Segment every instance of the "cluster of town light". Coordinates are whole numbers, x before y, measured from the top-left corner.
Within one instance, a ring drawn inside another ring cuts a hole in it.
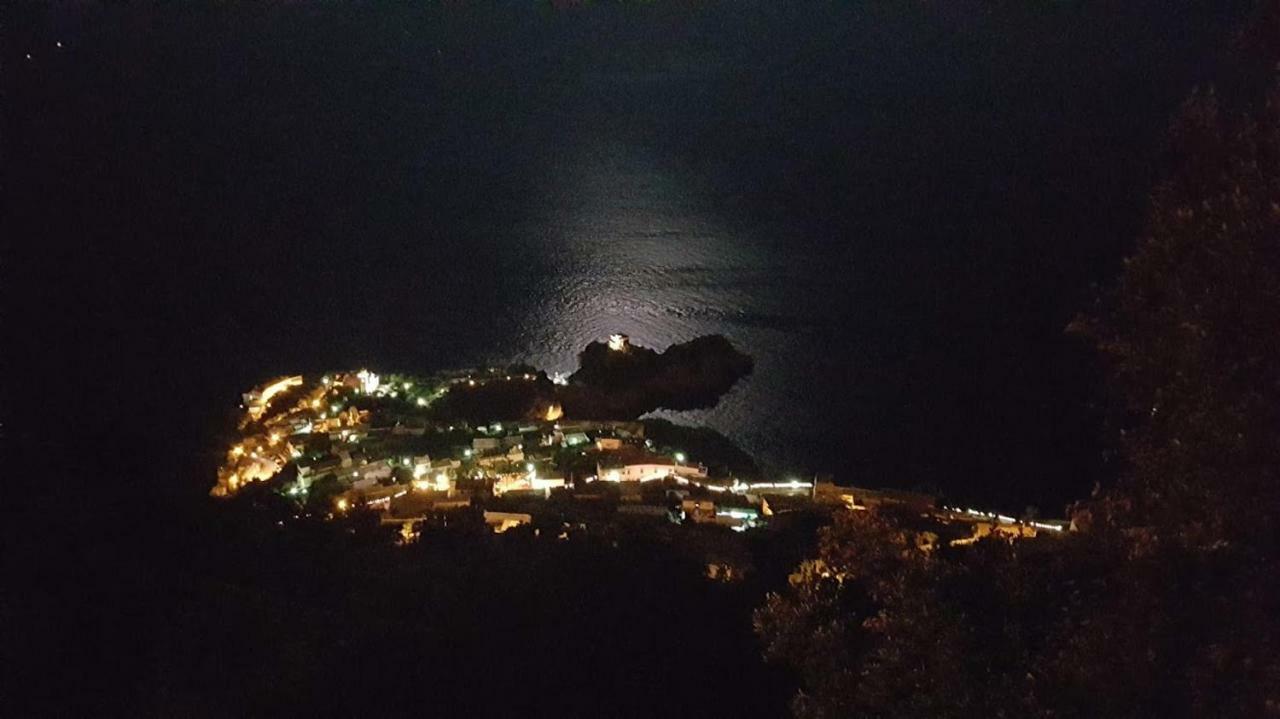
[[[245,483],[267,478],[278,471],[286,456],[296,460],[302,456],[301,450],[287,441],[279,431],[271,431],[257,447],[235,444],[228,453],[239,467],[225,478],[226,488],[233,492]],[[747,483],[735,478],[730,485],[703,484],[672,473],[659,473],[639,478],[640,482],[671,478],[682,484],[695,484],[717,493],[743,494],[762,489],[810,489],[814,483],[794,478],[776,481]],[[275,381],[252,396],[249,415],[259,417],[264,413],[270,400],[286,390],[301,384],[301,377],[294,376]],[[449,491],[451,482],[443,470],[430,477],[430,467],[424,463],[413,466],[411,486],[414,491]],[[956,514],[994,521],[1004,525],[1023,524],[1042,530],[1063,532],[1064,526],[1034,521],[1021,522],[1013,517],[969,508],[945,507]],[[385,384],[377,374],[362,369],[356,376],[359,390],[367,394],[397,396],[396,384]],[[300,400],[298,407],[315,409],[322,420],[328,418],[328,412],[321,411],[326,390],[320,390],[318,397]],[[622,472],[612,468],[599,477],[589,477],[586,481],[622,482]],[[609,349],[624,352],[628,348],[626,335],[614,335],[609,338]],[[754,519],[755,515],[747,511],[730,508],[723,515],[740,520]],[[333,506],[338,513],[346,513],[352,506],[348,497],[338,497]],[[546,411],[546,420],[554,421],[562,416],[563,410],[558,404],[551,404]],[[539,481],[535,463],[525,463],[529,485]],[[500,422],[488,427],[477,427],[482,433],[501,433],[504,428]],[[392,498],[405,495],[409,490],[405,489],[392,496],[373,500],[369,504],[389,504]],[[348,443],[358,441],[357,434],[344,428],[339,435]],[[289,492],[293,497],[306,494],[306,486],[296,482]],[[685,452],[677,451],[671,455],[678,466],[687,463]],[[310,420],[293,430],[303,435],[313,431]],[[325,408],[338,417],[344,408],[339,404],[333,404]],[[399,382],[399,386],[410,400],[411,382]],[[552,380],[558,384],[567,384],[567,378],[561,373]],[[321,383],[327,388],[332,388],[333,380],[326,374]],[[429,404],[428,398],[418,397],[415,402],[422,408]],[[405,467],[411,466],[411,458],[405,457],[400,460]],[[473,458],[473,449],[463,450],[464,457]],[[467,384],[477,386],[477,380],[468,377]],[[737,532],[747,528],[746,524],[733,527]],[[436,398],[446,390],[439,390],[431,398]],[[522,378],[507,374],[506,380]],[[532,379],[532,375],[524,374],[523,379]],[[270,452],[265,447],[280,448]]]
[[[407,395],[414,386],[411,382],[384,382],[380,376],[363,368],[353,376],[358,380],[357,390],[367,394],[397,396],[396,389],[402,389]],[[310,407],[322,421],[331,413],[336,417],[344,410],[341,404],[325,404],[324,396],[334,389],[336,380],[329,375],[321,377],[322,389],[299,403],[300,408]],[[411,487],[415,491],[448,490],[451,482],[445,472],[439,472],[432,478],[428,464],[413,465]],[[251,453],[254,464],[231,474],[226,481],[233,492],[244,482],[259,479],[267,459],[256,448]],[[301,377],[295,376],[276,381],[257,394],[255,405],[264,410],[267,401],[287,389],[301,384]],[[733,487],[708,485],[711,490],[741,492],[754,487],[789,487],[810,486],[793,480],[789,483],[745,485],[735,480]],[[626,335],[614,335],[609,338],[610,349],[625,352],[628,342]],[[303,452],[285,441],[280,457],[300,458]],[[553,403],[546,410],[547,421],[554,421],[563,415],[562,407]],[[278,447],[284,438],[280,432],[271,431],[265,439],[265,445]],[[244,444],[236,444],[230,450],[230,456],[238,460],[249,453]],[[333,505],[337,512],[346,512],[351,506],[349,498],[341,497]],[[341,439],[349,443],[359,441],[356,433],[344,428],[340,433]],[[527,481],[538,481],[536,464],[526,463]],[[607,472],[602,479],[613,482],[622,482],[621,472],[615,469]],[[683,451],[672,454],[676,464],[683,465],[688,461]],[[491,428],[479,427],[482,432],[491,431],[501,433],[504,428],[501,423],[494,423]],[[305,434],[312,431],[312,423],[309,419],[296,433]],[[535,379],[531,374],[506,375],[506,379]],[[295,496],[307,490],[299,482],[289,492]],[[666,478],[666,474],[657,474],[640,479],[646,481]],[[567,384],[567,377],[559,373],[554,381],[559,384]],[[430,403],[426,397],[418,397],[415,402],[421,407]],[[473,449],[467,448],[462,454],[467,458],[474,457]],[[684,485],[690,483],[685,478],[670,474]],[[477,380],[469,377],[465,381],[471,386],[477,386]],[[404,466],[410,467],[410,458],[401,458]],[[280,462],[276,460],[274,469],[278,470]]]
[[[380,377],[376,374],[371,372],[366,369],[361,369],[356,376],[360,383],[361,390],[367,394],[373,394],[379,387],[381,382]]]
[[[422,492],[433,490],[442,491],[448,491],[450,482],[447,474],[443,472],[438,472],[432,480],[426,477],[426,467],[421,465],[414,470],[414,478],[411,483],[414,490]]]

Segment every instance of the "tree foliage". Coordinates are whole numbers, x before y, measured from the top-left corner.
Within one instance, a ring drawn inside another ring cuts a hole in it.
[[[786,593],[771,595],[755,619],[769,658],[792,665],[802,682],[792,706],[798,716],[942,717],[975,715],[1065,717],[1280,716],[1280,639],[1276,633],[1277,515],[1280,510],[1280,191],[1280,84],[1262,99],[1251,104],[1225,103],[1211,90],[1196,91],[1182,108],[1170,132],[1171,173],[1152,195],[1148,227],[1117,281],[1072,328],[1091,338],[1110,365],[1125,464],[1119,481],[1078,506],[1075,517],[1082,532],[1056,542],[980,543],[971,547],[925,551],[902,524],[872,513],[847,513],[823,534],[817,556],[799,567]]]
[[[1099,518],[1120,526],[1145,526],[1163,538],[1198,543],[1225,541],[1261,542],[1273,552],[1280,469],[1280,243],[1280,90],[1278,86],[1254,112],[1226,113],[1212,91],[1198,91],[1184,107],[1173,127],[1170,144],[1179,169],[1154,192],[1149,231],[1126,263],[1118,284],[1077,327],[1088,331],[1112,365],[1115,391],[1126,412],[1123,441],[1128,465],[1123,482],[1096,507],[1104,512]]]
[[[787,593],[771,595],[756,617],[756,631],[766,639],[766,657],[791,664],[801,675],[803,688],[792,703],[797,715],[805,717],[867,716],[872,717],[932,717],[1025,714],[1035,708],[1040,676],[1028,670],[1052,629],[1051,608],[1061,605],[1046,564],[1025,560],[1013,546],[990,542],[963,551],[922,549],[916,535],[889,516],[874,512],[847,512],[823,533],[817,558],[801,564]]]

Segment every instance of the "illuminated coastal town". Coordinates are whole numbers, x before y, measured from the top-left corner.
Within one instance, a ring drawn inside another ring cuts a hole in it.
[[[967,508],[941,506],[928,494],[847,486],[828,476],[770,476],[725,438],[709,430],[650,419],[578,419],[567,415],[560,396],[569,389],[569,379],[522,366],[442,372],[423,376],[359,371],[278,377],[244,394],[237,439],[228,449],[211,494],[228,498],[256,485],[268,486],[297,505],[298,515],[330,519],[370,512],[383,525],[399,526],[406,540],[412,540],[423,523],[447,522],[451,512],[483,517],[484,524],[499,534],[520,526],[549,527],[563,535],[617,522],[712,526],[738,532],[765,528],[792,513],[889,508],[915,516],[927,530],[920,534],[924,543],[968,544],[990,535],[1023,539],[1067,530],[1067,522],[1008,516]],[[613,335],[606,344],[608,355],[624,355],[632,350],[625,335]]]

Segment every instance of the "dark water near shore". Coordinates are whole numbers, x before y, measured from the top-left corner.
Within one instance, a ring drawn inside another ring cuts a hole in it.
[[[778,471],[831,471],[840,481],[874,486],[935,487],[952,496],[1014,508],[1037,503],[1051,512],[1088,489],[1102,464],[1090,355],[1061,332],[1138,230],[1160,135],[1172,110],[1221,47],[1236,10],[1199,3],[1129,2],[1104,10],[1082,3],[1041,4],[1003,16],[957,2],[953,10],[889,9],[855,3],[800,10],[786,4],[477,11],[302,4],[251,8],[23,6],[33,29],[4,51],[17,105],[14,188],[22,248],[12,266],[21,297],[43,311],[22,320],[52,373],[103,378],[68,402],[96,402],[107,427],[129,422],[170,437],[168,451],[189,453],[187,481],[202,489],[215,434],[240,388],[274,374],[358,366],[410,371],[511,360],[567,371],[583,345],[616,330],[657,349],[707,333],[722,333],[757,359],[756,372],[710,410],[676,416],[720,428]],[[98,347],[90,356],[58,351],[73,342]]]

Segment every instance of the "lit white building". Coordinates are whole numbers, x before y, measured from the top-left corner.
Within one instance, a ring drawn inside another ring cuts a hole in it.
[[[560,477],[541,477],[531,474],[513,474],[503,476],[495,481],[493,489],[495,495],[500,495],[513,491],[532,491],[548,493],[553,489],[562,488],[566,486],[564,478]]]
[[[705,480],[709,474],[704,466],[678,463],[674,460],[660,455],[643,454],[633,456],[627,459],[613,460],[597,463],[597,476],[600,480],[616,482],[643,482],[675,477],[698,481]]]
[[[381,480],[391,479],[394,469],[384,460],[379,460],[359,467],[353,474],[352,488],[357,489],[367,489],[377,486]]]

